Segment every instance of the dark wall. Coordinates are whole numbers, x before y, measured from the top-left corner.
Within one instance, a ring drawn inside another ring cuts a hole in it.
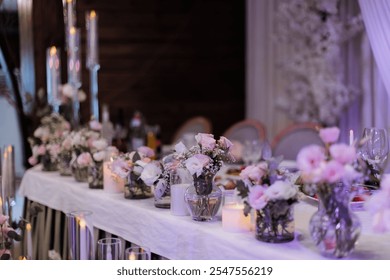
[[[161,124],[163,142],[168,143],[177,127],[187,119],[197,115],[204,115],[212,121],[215,135],[219,135],[231,124],[244,118],[245,90],[245,52],[245,1],[233,0],[145,0],[78,0],[77,5],[78,27],[82,27],[83,57],[83,64],[85,64],[85,11],[92,9],[97,11],[99,18],[99,46],[100,50],[99,91],[100,104],[106,103],[110,105],[111,120],[116,122],[118,114],[122,109],[126,126],[134,110],[141,110],[149,124]],[[89,93],[89,73],[84,69],[82,89]],[[85,121],[90,115],[88,101],[80,107]]]

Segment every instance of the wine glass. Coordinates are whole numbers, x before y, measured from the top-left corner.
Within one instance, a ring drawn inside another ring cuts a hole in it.
[[[375,128],[365,128],[363,135],[363,142],[362,146],[359,151],[360,157],[373,167],[376,170],[381,170],[388,157],[389,147],[387,131],[385,129]]]
[[[244,144],[243,155],[243,159],[246,166],[250,165],[251,164],[255,164],[261,159],[262,151],[262,142],[259,140],[246,140]]]

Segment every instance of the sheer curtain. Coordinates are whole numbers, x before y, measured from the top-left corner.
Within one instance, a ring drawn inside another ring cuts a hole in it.
[[[272,35],[274,31],[274,16],[279,1],[265,0],[247,0],[247,60],[246,74],[247,78],[246,97],[246,116],[261,121],[266,125],[269,140],[280,130],[292,122],[288,119],[282,111],[276,109],[276,100],[283,92],[283,79],[277,66],[278,62],[289,54],[288,46],[281,46],[272,41]],[[386,88],[379,74],[380,67],[377,67],[370,44],[373,45],[372,38],[368,41],[365,30],[362,35],[357,37],[344,46],[342,55],[343,59],[339,66],[343,68],[344,81],[349,85],[357,89],[360,93],[359,97],[346,109],[340,120],[340,127],[342,132],[341,141],[348,142],[348,130],[353,128],[356,138],[360,136],[364,127],[390,127],[390,99],[386,92]],[[355,13],[360,9],[357,2],[353,0],[341,1],[341,12],[344,17]],[[386,59],[382,58],[382,61],[390,72],[390,63],[386,63]],[[385,1],[371,1],[361,0],[365,4],[373,2],[387,2]],[[365,20],[368,36],[370,31]],[[389,34],[389,49],[390,47],[390,32]],[[390,25],[390,16],[387,20]],[[386,4],[390,7],[390,1]],[[390,84],[390,79],[386,81]]]

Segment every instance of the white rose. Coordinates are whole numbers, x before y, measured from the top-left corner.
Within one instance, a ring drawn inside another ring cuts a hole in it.
[[[95,140],[92,142],[92,146],[99,151],[104,150],[108,145],[106,140],[104,139],[98,139],[100,140]]]
[[[106,152],[104,151],[100,151],[93,154],[93,156],[94,160],[99,162],[104,160],[106,155]]]
[[[175,151],[180,154],[184,154],[184,153],[188,152],[188,150],[186,146],[181,142],[180,142],[176,144],[175,147]]]
[[[276,181],[276,182],[266,189],[265,194],[270,200],[286,200],[293,197],[297,193],[297,189],[291,184],[285,181]]]
[[[202,154],[197,154],[193,156],[185,161],[185,165],[191,174],[192,175],[197,174],[198,178],[200,176],[202,172],[204,167],[205,167],[209,164],[210,160],[211,159],[207,156]]]
[[[145,166],[141,174],[140,178],[144,181],[146,185],[151,186],[154,184],[161,174],[162,172],[161,168],[153,162],[151,162]]]

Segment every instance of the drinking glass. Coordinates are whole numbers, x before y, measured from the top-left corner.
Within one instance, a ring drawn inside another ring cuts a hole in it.
[[[261,159],[262,151],[262,142],[259,140],[246,140],[244,144],[243,155],[243,159],[246,166],[253,164],[255,164]]]
[[[387,131],[385,129],[375,128],[365,128],[363,135],[363,144],[359,151],[360,157],[368,163],[375,169],[378,170],[382,169],[384,164],[388,157],[389,147]]]
[[[118,238],[104,238],[99,240],[98,241],[98,260],[118,260],[122,259],[122,253],[121,248],[122,248],[121,244],[121,240]]]
[[[149,248],[144,246],[139,246],[134,244],[125,249],[125,260],[150,260],[151,258],[151,253]]]

